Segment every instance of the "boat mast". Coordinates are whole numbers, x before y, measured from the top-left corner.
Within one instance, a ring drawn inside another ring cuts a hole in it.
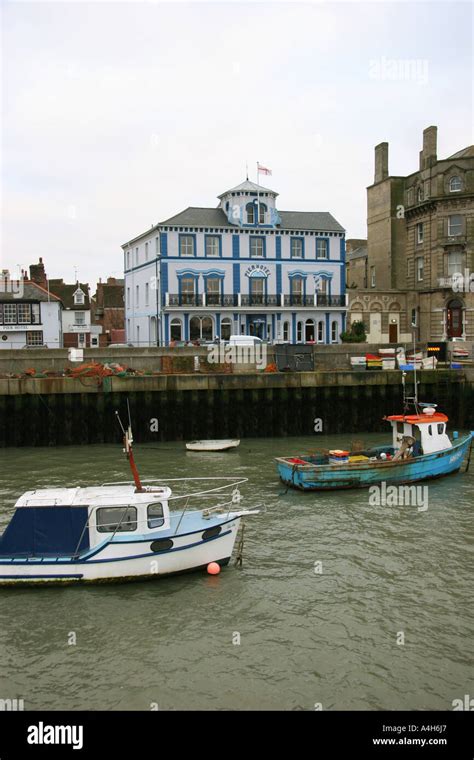
[[[121,421],[118,411],[115,412],[123,433],[123,450],[128,460],[136,488],[137,492],[142,492],[143,489],[138,471],[134,460],[133,449],[133,438],[130,413],[129,403],[127,398],[127,404],[129,420],[128,428],[126,431]]]

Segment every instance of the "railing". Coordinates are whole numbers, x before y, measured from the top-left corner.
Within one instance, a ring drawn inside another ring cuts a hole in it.
[[[165,297],[165,307],[176,307],[188,306],[205,308],[213,306],[227,307],[231,308],[238,307],[304,307],[308,308],[323,307],[343,307],[347,305],[346,295],[329,295],[317,293],[309,295],[299,294],[222,294],[214,293],[192,294],[171,294],[167,293]]]

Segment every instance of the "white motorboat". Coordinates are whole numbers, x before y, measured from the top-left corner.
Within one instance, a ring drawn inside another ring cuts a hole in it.
[[[219,570],[213,563],[223,566],[228,564],[234,548],[241,518],[260,510],[240,510],[240,486],[248,479],[225,477],[141,481],[133,459],[131,426],[124,432],[124,449],[133,474],[133,482],[104,484],[100,486],[54,488],[27,491],[17,500],[11,520],[0,539],[0,585],[7,586],[74,584],[93,582],[151,579],[175,573],[206,568],[213,573]],[[201,490],[174,496],[168,484],[181,482],[187,492],[189,480],[201,486]],[[191,508],[192,500],[199,508]]]
[[[226,451],[238,447],[241,441],[237,439],[224,439],[222,440],[199,440],[186,443],[186,449],[191,451],[210,452],[217,452]]]

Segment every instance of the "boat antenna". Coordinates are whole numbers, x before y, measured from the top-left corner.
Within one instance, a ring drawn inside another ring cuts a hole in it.
[[[123,434],[123,443],[124,447],[123,450],[129,462],[137,492],[142,492],[143,489],[138,471],[134,460],[133,451],[133,438],[129,402],[127,398],[127,404],[129,423],[127,430],[124,428],[118,411],[115,412],[117,418]]]

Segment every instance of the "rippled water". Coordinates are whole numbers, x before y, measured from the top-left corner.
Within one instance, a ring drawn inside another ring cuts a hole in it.
[[[228,566],[217,578],[197,573],[152,582],[80,588],[0,589],[0,698],[24,698],[26,709],[149,709],[154,702],[162,709],[313,709],[316,702],[326,709],[452,709],[452,700],[473,693],[472,644],[474,637],[474,615],[472,606],[474,470],[429,485],[429,509],[420,513],[416,507],[370,507],[366,490],[316,494],[287,491],[277,479],[272,457],[348,444],[341,436],[322,438],[244,440],[238,450],[227,454],[188,454],[180,443],[138,447],[136,455],[143,478],[234,474],[251,479],[242,491],[246,508],[264,500],[267,513],[247,520],[243,569]],[[3,530],[14,501],[26,489],[46,486],[88,484],[129,477],[119,446],[3,450],[0,483],[0,519]],[[366,435],[366,443],[384,442],[383,436]],[[68,645],[69,632],[76,632],[77,645]],[[397,644],[397,633],[404,632],[405,645]],[[322,573],[314,572],[318,562],[322,562]],[[240,646],[233,643],[239,633]]]

